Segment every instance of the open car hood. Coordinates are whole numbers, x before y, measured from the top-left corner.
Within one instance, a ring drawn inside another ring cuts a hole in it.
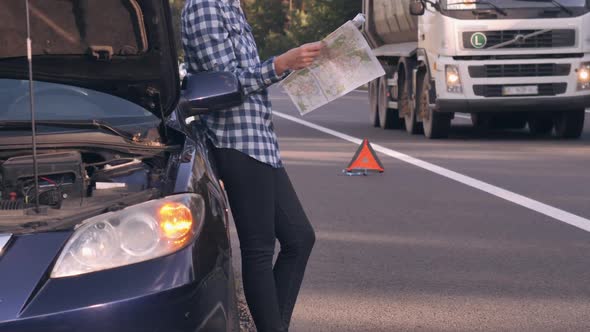
[[[179,77],[174,35],[168,0],[30,0],[31,34],[33,54],[33,79],[77,86],[112,94],[140,105],[161,118],[170,114],[176,106],[180,94]],[[26,13],[24,0],[0,0],[0,78],[28,79],[26,40]]]

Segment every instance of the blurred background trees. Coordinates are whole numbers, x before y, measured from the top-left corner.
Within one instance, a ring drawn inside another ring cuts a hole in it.
[[[362,11],[362,0],[241,0],[243,7],[258,45],[260,55],[263,60],[273,55],[279,54],[293,47],[309,42],[320,40],[344,23],[352,18]],[[180,16],[185,0],[170,0],[176,28],[180,31]],[[178,44],[180,52],[182,47],[178,38]]]

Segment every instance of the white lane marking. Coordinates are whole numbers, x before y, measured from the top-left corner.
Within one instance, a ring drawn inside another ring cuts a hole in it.
[[[542,214],[586,231],[590,232],[590,220],[521,195],[493,185],[459,173],[413,157],[377,144],[371,144],[374,150],[383,154],[434,173],[505,200]],[[294,117],[284,113],[274,111],[273,114],[279,117],[302,125],[358,145],[362,143],[361,139]]]
[[[458,114],[455,114],[455,117],[460,118],[467,119],[471,119],[471,116]]]

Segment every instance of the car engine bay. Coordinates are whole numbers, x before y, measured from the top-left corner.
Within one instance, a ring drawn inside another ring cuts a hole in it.
[[[29,154],[18,154],[0,159],[0,221],[7,220],[7,217],[31,216],[40,211],[33,211],[37,204],[44,210],[41,214],[49,215],[56,212],[76,211],[86,206],[99,204],[161,186],[166,160],[162,156],[145,157],[123,156],[106,152],[92,151],[62,150],[64,151],[39,151],[37,155],[39,193],[35,193],[34,168],[33,156]]]

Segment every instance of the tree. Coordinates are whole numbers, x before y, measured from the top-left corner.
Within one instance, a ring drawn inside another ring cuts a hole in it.
[[[178,56],[180,61],[183,61],[184,54],[181,40],[181,14],[186,0],[169,0],[170,4],[172,17],[173,21],[173,25],[175,30],[175,39]]]
[[[252,28],[252,32],[256,40],[261,58],[265,59],[270,56],[282,53],[293,47],[309,42],[321,40],[330,33],[348,20],[352,19],[358,13],[362,11],[362,0],[242,0],[242,6]],[[180,17],[185,0],[169,0],[176,30],[178,51],[182,57],[182,46],[180,40]]]

